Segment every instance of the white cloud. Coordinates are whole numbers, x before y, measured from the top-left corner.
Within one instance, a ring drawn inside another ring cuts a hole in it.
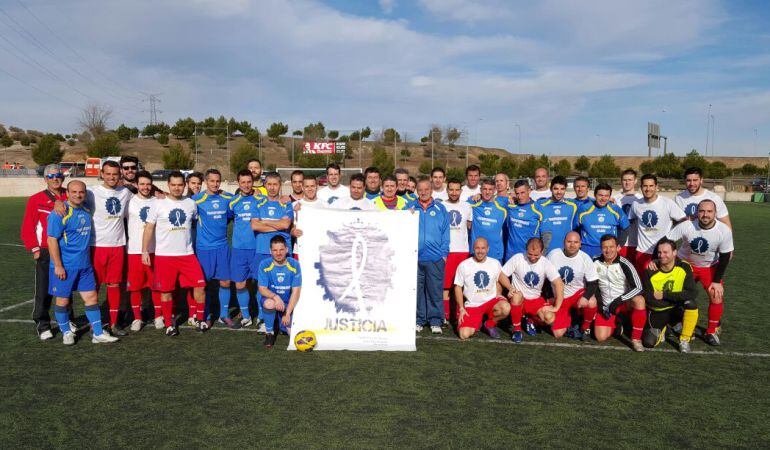
[[[393,12],[396,2],[395,0],[379,0],[379,5],[381,9],[384,14],[389,15]]]

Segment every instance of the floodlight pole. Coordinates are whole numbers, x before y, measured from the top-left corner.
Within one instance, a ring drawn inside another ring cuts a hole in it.
[[[516,122],[515,126],[518,130],[518,153],[521,154],[522,148],[522,143],[521,145],[522,137],[522,133],[520,125],[517,123]]]
[[[362,155],[363,151],[362,149],[363,129],[360,129],[359,132],[359,167],[362,167]]]
[[[434,140],[433,136],[434,134],[434,130],[432,126],[430,131],[431,143],[431,171],[434,167]]]
[[[708,109],[707,115],[706,134],[706,139],[705,156],[708,156],[709,141],[709,137],[711,121],[711,112],[712,104],[709,104]]]

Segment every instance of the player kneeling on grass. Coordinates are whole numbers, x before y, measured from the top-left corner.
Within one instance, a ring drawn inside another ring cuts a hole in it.
[[[515,292],[511,299],[511,310],[510,314],[513,327],[512,341],[519,344],[523,339],[521,328],[522,316],[526,315],[538,322],[545,325],[553,324],[557,313],[563,305],[563,283],[556,267],[546,258],[542,256],[544,245],[540,238],[529,238],[526,247],[526,256],[522,253],[516,254],[506,262],[502,269],[504,275],[512,277]],[[549,305],[541,294],[546,277],[550,281],[555,303]],[[528,324],[528,334],[533,335],[537,333],[531,320]]]
[[[656,259],[657,269],[645,269],[643,282],[644,294],[647,310],[647,324],[643,336],[643,343],[645,347],[650,348],[657,346],[665,339],[667,326],[677,327],[681,321],[681,330],[679,338],[679,348],[681,352],[686,353],[690,351],[690,341],[698,319],[698,308],[695,300],[697,295],[693,273],[689,263],[679,260],[676,256],[676,242],[663,237],[656,245],[654,253]]]
[[[497,282],[509,291],[509,298],[513,297],[514,289],[509,280],[502,272],[502,268],[498,260],[487,257],[489,247],[485,238],[477,238],[473,246],[473,257],[465,260],[458,265],[454,279],[454,295],[457,304],[458,318],[458,335],[461,340],[468,339],[481,328],[484,316],[495,321],[499,321],[507,317],[510,312],[510,305],[506,299],[497,295]]]
[[[85,304],[85,312],[92,329],[92,343],[111,343],[119,340],[103,331],[94,272],[89,249],[93,229],[91,213],[83,206],[86,195],[86,185],[80,181],[71,181],[67,187],[68,199],[65,204],[64,215],[54,211],[48,216],[47,231],[47,240],[51,261],[49,275],[49,292],[55,299],[55,316],[63,335],[63,342],[66,346],[75,344],[75,333],[70,329],[69,314],[67,308],[72,291],[78,291]]]
[[[270,238],[270,245],[271,259],[265,259],[260,262],[258,270],[258,284],[261,297],[266,334],[264,344],[265,348],[272,348],[276,340],[275,326],[277,318],[280,322],[279,327],[281,332],[288,333],[291,322],[291,316],[299,298],[302,283],[302,279],[299,264],[294,258],[287,257],[288,249],[287,243],[283,236],[277,235]]]
[[[596,316],[594,327],[594,334],[597,341],[602,342],[610,338],[617,326],[616,321],[619,314],[630,315],[632,326],[631,341],[633,350],[639,352],[645,351],[641,340],[646,320],[645,302],[642,293],[641,281],[632,263],[620,255],[617,237],[607,233],[600,240],[602,254],[595,259],[594,263],[599,280],[596,298],[597,303],[601,308],[602,313]]]

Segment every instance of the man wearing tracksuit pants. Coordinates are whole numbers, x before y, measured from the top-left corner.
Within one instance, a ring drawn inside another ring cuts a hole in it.
[[[441,326],[444,318],[443,305],[443,282],[445,262],[448,255],[450,238],[449,217],[445,208],[440,202],[436,202],[431,198],[432,190],[430,180],[426,177],[420,179],[417,184],[417,190],[418,198],[409,203],[408,207],[420,214],[419,223],[418,256],[417,303],[416,331],[421,332],[424,326],[429,325],[433,334],[442,334]]]

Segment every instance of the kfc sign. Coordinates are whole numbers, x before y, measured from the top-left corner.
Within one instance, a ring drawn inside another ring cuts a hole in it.
[[[345,152],[346,144],[343,142],[321,142],[309,141],[304,143],[303,154],[326,154],[343,153]]]

